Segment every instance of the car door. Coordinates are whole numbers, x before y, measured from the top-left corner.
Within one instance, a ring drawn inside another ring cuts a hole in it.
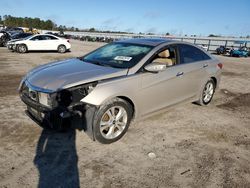
[[[187,98],[188,97],[185,93],[189,84],[187,79],[186,81],[186,76],[184,72],[186,70],[181,66],[180,66],[177,46],[166,46],[165,48],[171,49],[175,51],[175,63],[173,66],[167,67],[167,69],[161,72],[153,73],[145,72],[141,74],[141,86],[139,92],[139,102],[140,108],[142,112],[142,116],[164,108],[179,102]]]
[[[206,70],[209,66],[210,65],[209,60],[211,60],[211,58],[201,50],[194,46],[187,44],[179,44],[177,45],[180,59],[180,65],[179,63],[180,68],[180,72],[183,72],[183,77],[185,80],[186,85],[184,88],[183,96],[181,96],[182,99],[189,98],[193,97],[198,94],[201,87],[208,78],[208,74]]]
[[[43,42],[43,46],[44,50],[57,50],[58,44],[58,39],[56,37],[48,35],[46,35],[44,36],[45,40]]]
[[[29,41],[28,39],[26,43],[28,47],[28,50],[41,50],[43,49],[43,45],[42,40],[43,42],[43,37],[40,35],[36,35],[38,36],[35,36],[29,39]]]

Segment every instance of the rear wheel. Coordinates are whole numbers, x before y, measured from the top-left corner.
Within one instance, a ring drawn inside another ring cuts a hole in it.
[[[116,98],[101,106],[98,111],[95,118],[93,126],[94,126],[94,136],[96,140],[100,142],[100,143],[107,144],[114,142],[120,139],[126,132],[128,128],[132,118],[133,111],[132,107],[129,103],[124,100],[117,98]]]
[[[20,53],[26,53],[28,50],[26,45],[25,44],[21,44],[17,46],[17,51]]]
[[[66,48],[65,45],[59,45],[58,48],[58,52],[61,53],[65,53],[66,52]]]
[[[215,84],[213,80],[211,78],[205,85],[202,92],[200,96],[200,98],[196,103],[200,104],[201,105],[208,105],[211,101],[213,97],[215,90]]]

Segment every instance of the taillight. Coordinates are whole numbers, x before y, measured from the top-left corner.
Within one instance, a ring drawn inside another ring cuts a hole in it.
[[[68,43],[71,43],[69,42],[71,41],[67,40]]]
[[[223,64],[222,63],[218,63],[217,65],[221,70],[223,66]]]

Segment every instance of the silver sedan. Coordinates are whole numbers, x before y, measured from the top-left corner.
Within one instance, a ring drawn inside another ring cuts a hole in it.
[[[44,65],[32,70],[25,76],[20,85],[20,96],[23,102],[27,105],[27,109],[26,113],[35,121],[44,126],[48,126],[55,129],[64,129],[71,125],[79,124],[80,129],[82,129],[93,139],[105,144],[114,142],[120,139],[126,132],[132,120],[137,120],[144,118],[168,107],[186,101],[195,102],[201,105],[208,105],[212,99],[215,91],[219,84],[222,66],[220,62],[204,50],[192,44],[172,40],[158,39],[131,39],[129,40],[119,41],[108,44],[82,57],[69,59]]]

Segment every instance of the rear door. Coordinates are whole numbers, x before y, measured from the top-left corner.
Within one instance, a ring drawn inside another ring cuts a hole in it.
[[[211,60],[211,58],[201,50],[199,48],[186,44],[179,44],[177,45],[180,59],[180,71],[183,72],[183,78],[185,78],[185,82],[186,84],[184,92],[184,96],[182,96],[183,99],[192,97],[196,95],[199,91],[201,87],[207,79],[208,75],[206,71],[206,69],[209,65],[209,60]]]
[[[53,36],[49,35],[44,35],[44,39],[43,44],[44,50],[57,50],[59,41],[59,39]]]

